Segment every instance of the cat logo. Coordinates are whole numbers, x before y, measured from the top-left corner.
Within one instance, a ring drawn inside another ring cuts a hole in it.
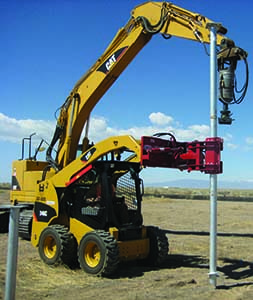
[[[92,156],[95,152],[96,150],[96,148],[92,148],[92,149],[82,156],[81,160],[84,161],[88,161]]]
[[[47,211],[39,211],[39,216],[46,217],[47,217]]]
[[[116,61],[115,54],[113,54],[106,63],[105,66],[107,70],[108,71],[109,71]]]
[[[109,73],[109,72],[116,63],[121,59],[128,48],[127,46],[119,49],[110,56],[97,70],[98,71],[103,72],[105,74]]]

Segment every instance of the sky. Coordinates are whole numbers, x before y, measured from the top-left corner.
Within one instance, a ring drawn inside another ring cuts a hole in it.
[[[0,91],[0,182],[9,182],[12,174],[11,166],[12,161],[21,157],[21,139],[35,132],[34,145],[38,144],[41,137],[50,142],[56,123],[54,113],[63,103],[77,81],[91,67],[104,51],[119,29],[127,23],[132,9],[144,1],[134,0],[97,0],[91,1],[71,0],[0,0],[0,34],[1,38],[0,73],[1,86]],[[203,140],[210,135],[210,76],[209,59],[200,43],[174,37],[168,40],[163,39],[160,35],[156,35],[137,56],[99,102],[92,112],[90,131],[90,139],[97,142],[111,135],[128,134],[138,138],[143,135],[151,135],[158,132],[172,132],[178,141]],[[253,91],[250,79],[247,95],[244,102],[230,107],[235,120],[231,126],[218,126],[218,135],[224,139],[224,148],[222,155],[224,170],[217,180],[242,181],[253,182],[253,123],[252,119],[253,107]],[[253,4],[251,0],[232,1],[174,0],[174,4],[203,15],[221,24],[228,29],[227,36],[234,40],[236,45],[244,49],[249,53],[248,60],[251,80],[251,73],[253,41],[251,37],[251,23]],[[208,175],[195,172],[187,173],[176,170],[149,168],[143,171],[144,182],[149,183],[180,179],[208,179]],[[240,62],[237,77],[239,85],[245,82],[244,64]],[[218,102],[218,112],[222,105]]]

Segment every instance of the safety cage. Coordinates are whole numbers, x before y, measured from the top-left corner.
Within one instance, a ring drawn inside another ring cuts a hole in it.
[[[136,226],[142,225],[141,209],[141,205],[143,186],[142,181],[139,177],[139,173],[141,169],[139,163],[134,163],[118,161],[113,162],[103,161],[96,161],[80,179],[66,189],[62,198],[62,201],[69,216],[75,218],[91,227],[95,229],[107,229],[113,226],[118,228]]]

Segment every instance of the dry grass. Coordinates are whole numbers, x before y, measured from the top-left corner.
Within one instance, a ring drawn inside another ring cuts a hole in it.
[[[214,290],[208,282],[209,231],[209,201],[195,200],[182,200],[167,198],[144,198],[143,205],[144,224],[158,226],[169,232],[168,236],[170,241],[170,254],[165,264],[160,268],[149,268],[139,266],[135,263],[122,264],[114,278],[100,278],[89,276],[79,269],[75,270],[66,269],[63,265],[53,269],[40,261],[37,251],[26,241],[20,240],[17,280],[17,299],[73,299],[77,300],[89,299],[93,297],[107,299],[191,299],[228,299],[232,300],[241,299],[251,299],[253,295],[253,255],[252,251],[253,245],[253,239],[246,235],[253,233],[253,203],[247,202],[218,202],[218,231],[227,233],[227,236],[218,236],[218,269],[220,277],[218,279],[218,289]],[[7,235],[5,234],[0,236],[0,287],[2,291],[0,299],[3,299],[3,294],[5,267]],[[242,235],[235,237],[228,234],[236,233]]]
[[[158,188],[146,187],[145,190],[145,195],[152,198],[156,197],[167,198],[180,199],[203,200],[210,200],[210,193],[209,189],[201,189],[179,188]],[[246,201],[253,202],[253,190],[228,189],[218,189],[218,200],[227,201]]]

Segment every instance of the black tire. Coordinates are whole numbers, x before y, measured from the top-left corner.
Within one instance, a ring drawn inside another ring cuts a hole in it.
[[[169,250],[169,243],[167,237],[163,231],[160,228],[152,226],[148,226],[147,229],[147,235],[150,241],[149,251],[149,255],[148,256],[145,260],[146,263],[151,266],[159,266],[167,259]]]
[[[25,210],[27,209],[20,211],[19,222],[19,237],[23,238],[22,239],[30,241],[31,240],[32,222],[33,214],[33,210]]]
[[[75,268],[79,266],[78,262],[77,251],[77,247],[78,245],[74,235],[67,230],[62,236],[62,244],[63,246],[61,259],[63,263],[64,264],[69,267],[71,268]]]
[[[119,251],[118,247],[117,242],[109,233],[102,230],[99,230],[87,233],[82,239],[79,246],[78,255],[79,262],[81,267],[86,273],[99,276],[108,276],[114,273],[118,267],[119,259]]]
[[[11,213],[3,211],[2,213],[0,210],[0,233],[8,233],[9,225],[9,214]]]
[[[41,258],[46,264],[51,265],[56,265],[60,263],[66,264],[71,267],[77,262],[77,254],[76,256],[77,248],[77,243],[73,235],[68,231],[67,227],[60,225],[51,225],[43,230],[40,236],[39,245],[38,251]]]

